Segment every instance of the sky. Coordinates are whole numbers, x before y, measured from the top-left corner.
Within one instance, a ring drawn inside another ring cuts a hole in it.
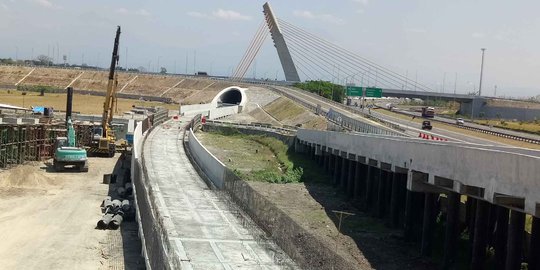
[[[456,0],[452,1],[432,0],[276,0],[270,2],[276,16],[292,24],[405,76],[412,77],[438,91],[453,92],[456,81],[456,93],[467,93],[479,88],[481,49],[486,47],[482,94],[492,96],[497,85],[497,96],[526,97],[540,95],[540,15],[540,0],[509,1],[505,0]],[[156,70],[163,65],[169,72],[181,73],[205,71],[212,75],[230,75],[239,62],[263,19],[262,6],[265,1],[251,0],[202,0],[198,1],[176,0],[94,0],[90,1],[70,0],[0,0],[0,58],[29,59],[41,54],[52,56],[54,50],[68,57],[68,63],[109,66],[116,24],[122,26],[120,46],[120,66]],[[285,79],[272,40],[267,38],[248,74],[260,78]]]

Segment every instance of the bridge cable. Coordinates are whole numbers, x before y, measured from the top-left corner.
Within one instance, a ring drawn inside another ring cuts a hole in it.
[[[242,78],[249,67],[250,66],[246,67],[250,61],[251,56],[252,58],[257,46],[257,45],[264,34],[263,32],[264,26],[264,22],[262,22],[254,36],[253,41],[251,45],[246,52],[240,64],[239,64],[235,73],[235,78]]]
[[[425,91],[429,90],[433,91],[428,87],[424,85],[417,82],[414,82],[408,78],[398,73],[394,72],[375,63],[338,46],[332,43],[318,37],[283,20],[279,19],[278,20],[283,26],[282,28],[288,32],[294,32],[289,36],[301,35],[305,38],[308,38],[316,41],[315,44],[323,45],[327,48],[331,48],[336,51],[347,57],[347,59],[353,58],[360,62],[364,66],[368,66],[375,69],[376,71],[380,72],[383,77],[391,78],[397,86],[410,85],[414,85],[418,88]],[[365,67],[362,69],[365,70]]]
[[[329,51],[325,51],[313,53],[312,58],[316,58],[321,59],[322,63],[317,65],[326,65],[334,60],[328,55],[331,54],[335,57],[338,57],[346,60],[346,59],[339,55],[333,54],[333,53]],[[344,68],[343,71],[347,76],[344,78],[353,76],[358,71],[354,69],[362,69],[364,68],[359,68],[358,66],[350,64],[343,66],[339,66]],[[290,42],[292,48],[298,42],[299,46],[303,47],[304,48],[309,48],[309,46],[305,46],[300,42],[297,41],[300,39],[292,38],[292,34],[290,39],[291,43]],[[381,78],[381,79],[390,83],[392,83],[393,82],[387,80],[383,78]],[[331,73],[331,77],[333,78],[337,77],[332,74]],[[353,69],[348,69],[347,66],[353,67]],[[372,75],[368,73],[368,77]],[[395,82],[394,83],[394,84],[398,85]],[[364,71],[368,71],[367,69]]]
[[[349,63],[343,66],[344,70],[348,75],[348,77],[358,74],[358,69],[364,71],[364,76],[367,71],[368,80],[371,77],[375,77],[368,68],[371,69],[371,68],[376,69],[376,67],[371,66],[366,67],[360,66],[356,62],[352,62],[349,57],[347,57],[341,54],[337,54],[332,50],[328,50],[327,51],[328,47],[323,47],[316,45],[313,49],[319,49],[324,51],[312,54],[327,63],[332,61],[336,59],[329,58],[331,55],[344,61],[343,63]],[[288,32],[289,30],[285,25],[284,27],[285,33],[289,38],[295,42],[308,42],[304,39],[310,37],[299,37],[300,34],[296,32],[291,32],[290,37]],[[403,85],[403,82],[399,81],[391,77],[386,76],[385,74],[381,74],[381,80],[391,84],[395,86],[395,87],[399,87]],[[346,66],[354,68],[352,74],[346,72],[348,70]],[[306,45],[300,45],[308,48],[313,47],[311,43]],[[319,44],[320,42],[316,41],[312,44]]]
[[[262,33],[261,29],[264,25],[264,22],[262,22],[255,34],[249,46],[237,67],[234,73],[233,78],[239,78],[244,77],[241,74],[245,68],[245,65],[249,62],[249,58],[252,57],[253,52],[255,49],[256,45],[261,37]]]
[[[254,45],[256,38],[257,40],[257,35],[261,26],[260,25],[257,31],[250,42],[249,46],[248,47],[244,53],[239,63],[235,69],[233,73],[232,78],[237,78],[238,72],[241,67],[245,63],[247,56],[251,51]]]
[[[232,78],[238,79],[243,78],[248,69],[260,48],[265,39],[267,35],[265,28],[265,22],[263,21],[259,27],[252,40],[249,46],[237,67],[234,72]]]
[[[280,21],[283,25],[295,30],[301,34],[303,33],[304,35],[316,40],[321,43],[325,44],[332,47],[332,48],[344,53],[349,57],[353,57],[365,64],[370,66],[377,70],[380,70],[382,74],[386,73],[390,74],[399,79],[401,84],[406,83],[407,85],[409,84],[421,86],[420,88],[429,88],[418,83],[414,83],[408,78],[400,74],[394,72],[372,62],[349,51],[318,37],[291,24],[285,21],[281,20]]]

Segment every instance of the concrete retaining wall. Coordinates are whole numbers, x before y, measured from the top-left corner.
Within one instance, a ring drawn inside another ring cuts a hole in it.
[[[204,115],[208,115],[208,111],[216,107],[214,107],[210,104],[197,104],[193,105],[181,105],[180,108],[180,114],[183,115],[188,116],[195,115],[201,113]]]
[[[142,245],[142,254],[145,259],[145,265],[147,270],[158,269],[180,269],[180,263],[178,260],[178,256],[174,256],[173,252],[173,248],[169,245],[168,236],[166,232],[167,223],[162,214],[158,211],[159,207],[159,203],[155,197],[153,191],[156,187],[151,185],[147,180],[147,174],[144,166],[143,145],[146,138],[151,129],[146,131],[143,135],[143,123],[138,123],[133,134],[134,138],[134,142],[132,150],[131,171],[131,176],[133,184],[134,201],[136,208],[136,218],[139,229],[139,235]]]
[[[237,104],[236,106],[232,106],[215,108],[210,110],[208,116],[209,119],[216,119],[227,116],[231,115],[236,114],[239,112],[239,107]]]
[[[222,189],[224,185],[225,171],[225,165],[222,163],[202,145],[195,135],[194,136],[193,130],[190,129],[188,137],[189,141],[188,145],[190,152],[198,165],[200,166],[203,171],[214,184],[217,188]]]

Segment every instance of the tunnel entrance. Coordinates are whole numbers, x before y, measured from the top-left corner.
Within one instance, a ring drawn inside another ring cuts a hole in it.
[[[238,89],[231,89],[221,94],[218,99],[218,106],[224,106],[239,105],[242,101],[242,94],[240,90]]]

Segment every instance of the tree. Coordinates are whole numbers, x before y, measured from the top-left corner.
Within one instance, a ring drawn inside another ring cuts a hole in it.
[[[166,74],[167,73],[167,69],[165,67],[161,67],[160,73],[162,74]]]
[[[333,100],[342,103],[345,96],[345,89],[343,86],[335,84],[325,81],[307,81],[303,83],[296,83],[294,86],[307,91],[318,94],[328,99],[332,99]]]
[[[45,55],[40,55],[36,57],[36,60],[39,62],[36,64],[41,65],[52,65],[52,58]]]

